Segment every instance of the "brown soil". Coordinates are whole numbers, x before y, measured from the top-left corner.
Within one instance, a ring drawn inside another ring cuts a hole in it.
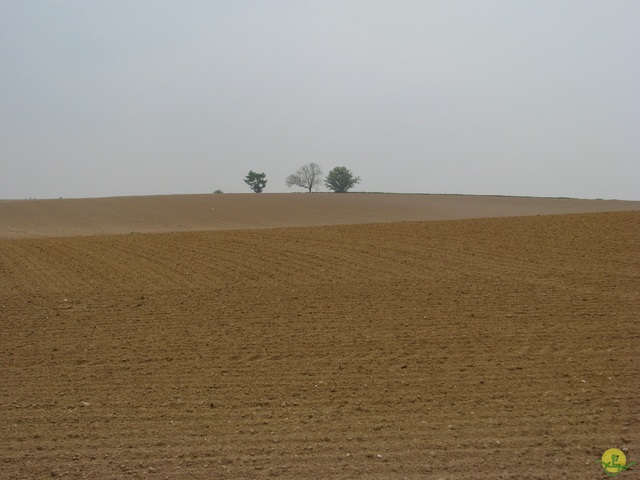
[[[492,479],[607,478],[596,461],[608,447],[628,449],[628,461],[640,461],[639,366],[640,212],[564,215],[231,231],[142,234],[0,240],[0,478],[176,479],[297,478],[395,478]],[[637,478],[637,466],[618,478]]]
[[[640,210],[640,201],[594,200],[448,195],[380,194],[322,194],[260,194],[189,195],[42,200],[0,201],[0,238],[22,238],[46,236],[67,236],[107,234],[244,229],[413,221],[595,212]]]

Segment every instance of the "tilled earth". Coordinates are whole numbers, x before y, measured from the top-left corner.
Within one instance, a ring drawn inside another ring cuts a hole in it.
[[[628,461],[640,461],[640,360],[640,212],[590,214],[235,231],[0,240],[0,478],[176,479],[295,478],[395,478],[492,479],[607,478],[597,461],[608,447],[625,449]],[[640,467],[633,467],[618,478],[637,478]]]

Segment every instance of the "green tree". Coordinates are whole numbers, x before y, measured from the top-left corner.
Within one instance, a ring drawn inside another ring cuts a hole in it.
[[[248,174],[244,180],[255,193],[261,193],[267,184],[266,175],[265,173],[258,173],[250,170]]]
[[[345,167],[336,167],[330,171],[325,180],[325,185],[336,193],[345,193],[355,185],[360,182],[360,177],[353,176],[352,172]]]
[[[320,166],[315,163],[311,163],[303,166],[294,174],[288,176],[286,180],[287,187],[296,186],[308,189],[310,194],[314,188],[318,189],[322,180],[322,172]]]

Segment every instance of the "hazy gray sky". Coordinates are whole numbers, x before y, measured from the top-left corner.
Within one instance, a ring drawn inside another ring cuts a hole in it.
[[[640,199],[640,0],[560,0],[322,1],[64,0],[54,1],[0,0],[0,198],[44,198],[213,192],[251,192],[242,179],[250,169],[267,172],[267,192],[286,192],[285,177],[307,162],[317,162],[325,171],[342,164],[363,178],[356,190],[369,191],[485,194]]]

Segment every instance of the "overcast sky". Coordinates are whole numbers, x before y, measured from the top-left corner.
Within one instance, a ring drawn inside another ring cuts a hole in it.
[[[0,0],[0,198],[57,198],[213,192],[251,192],[242,179],[250,169],[268,174],[266,192],[297,191],[286,187],[285,178],[305,163],[317,162],[326,173],[335,166],[345,166],[363,179],[355,190],[370,191],[640,199],[640,0],[504,0],[270,1]]]

